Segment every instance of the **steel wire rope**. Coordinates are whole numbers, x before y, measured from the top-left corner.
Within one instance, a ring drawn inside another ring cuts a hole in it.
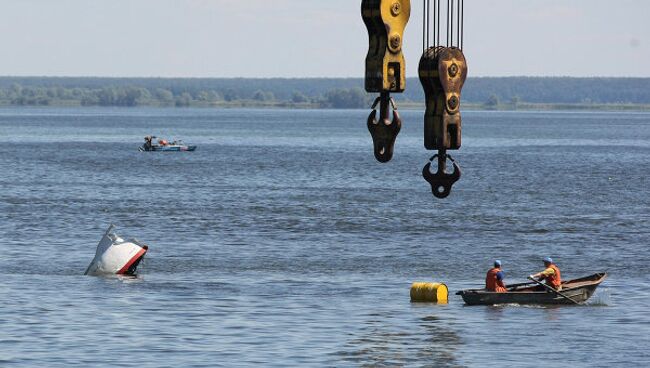
[[[450,22],[449,23],[450,17],[449,13],[450,5],[451,0],[447,0],[447,6],[446,11],[447,15],[446,24],[446,47],[449,47],[449,40],[450,26],[449,28]]]
[[[439,27],[438,22],[436,19],[436,15],[439,8],[439,0],[435,0],[434,3],[434,9],[432,17],[433,19],[433,33],[434,31],[433,38],[435,43],[436,41],[436,47],[438,42],[437,40],[439,29],[436,27]]]
[[[460,0],[461,11],[460,20],[461,24],[460,31],[460,48],[462,52],[462,50],[464,46],[464,0]]]
[[[457,18],[456,37],[457,45],[456,45],[460,50],[460,23],[461,25],[460,12],[461,0],[458,0],[457,11]]]
[[[450,27],[451,31],[450,36],[450,47],[454,47],[454,32],[455,28],[454,17],[454,11],[455,7],[454,7],[456,0],[451,0],[450,15],[451,20]]]
[[[440,37],[441,31],[440,33],[441,21],[441,0],[436,0],[437,2],[437,39],[436,46],[440,46]]]
[[[424,17],[426,18],[427,28],[427,41],[426,46],[424,51],[429,48],[429,46],[431,42],[431,22],[429,14],[430,14],[431,5],[431,1],[427,0],[426,3],[426,7],[424,13]]]
[[[423,18],[422,39],[422,43],[423,51],[426,50],[429,41],[428,39],[429,35],[428,28],[428,21],[427,16],[428,4],[429,0],[423,0]]]

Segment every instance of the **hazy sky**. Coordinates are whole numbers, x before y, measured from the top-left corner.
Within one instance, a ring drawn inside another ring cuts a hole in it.
[[[367,46],[367,32],[359,14],[361,0],[0,0],[0,75],[210,77],[362,77]],[[650,0],[465,0],[465,49],[472,76],[536,75],[605,76],[650,76]],[[405,39],[408,75],[415,76],[421,51],[422,0],[412,0],[413,11]]]

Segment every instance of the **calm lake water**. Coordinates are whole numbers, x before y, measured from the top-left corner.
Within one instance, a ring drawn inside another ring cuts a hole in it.
[[[402,112],[405,124],[392,163],[375,163],[365,121],[368,111],[309,111],[170,109],[0,109],[0,341],[0,367],[83,367],[384,366],[483,367],[494,363],[509,367],[565,366],[582,367],[639,366],[650,365],[650,114],[616,113],[513,113],[465,112],[463,149],[454,155],[463,169],[463,177],[447,200],[434,200],[420,173],[431,153],[423,149],[421,112]],[[519,282],[542,268],[541,257],[549,255],[556,259],[567,279],[606,270],[611,274],[586,307],[466,306],[452,293],[449,305],[411,304],[408,289],[413,281],[447,282],[451,292],[481,285],[493,258],[502,259],[508,282]],[[151,247],[138,280],[82,276],[105,229],[113,222],[122,237],[136,237]],[[138,153],[137,148],[148,133],[199,144],[197,152],[180,154]]]

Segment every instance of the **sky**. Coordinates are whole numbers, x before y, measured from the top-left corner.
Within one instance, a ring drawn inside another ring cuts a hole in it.
[[[0,75],[29,76],[182,77],[363,77],[365,56],[368,48],[368,36],[360,14],[360,0],[0,0]],[[464,48],[471,76],[599,76],[650,77],[650,0],[465,0],[465,37]],[[412,15],[404,39],[408,76],[415,76],[422,49],[422,0],[412,0]]]

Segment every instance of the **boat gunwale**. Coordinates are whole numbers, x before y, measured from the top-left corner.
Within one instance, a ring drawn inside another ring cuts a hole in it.
[[[607,272],[599,272],[585,277],[569,280],[562,283],[562,288],[559,292],[566,292],[593,286],[596,287],[600,285],[608,276]],[[467,289],[456,292],[456,295],[477,294],[494,295],[505,294],[514,294],[537,295],[545,295],[551,292],[544,290],[535,290],[536,286],[532,286],[517,290],[517,287],[527,285],[526,283],[523,284],[514,284],[507,288],[507,289],[514,287],[514,290],[508,290],[507,293],[500,293],[493,291],[489,291],[485,289]]]

